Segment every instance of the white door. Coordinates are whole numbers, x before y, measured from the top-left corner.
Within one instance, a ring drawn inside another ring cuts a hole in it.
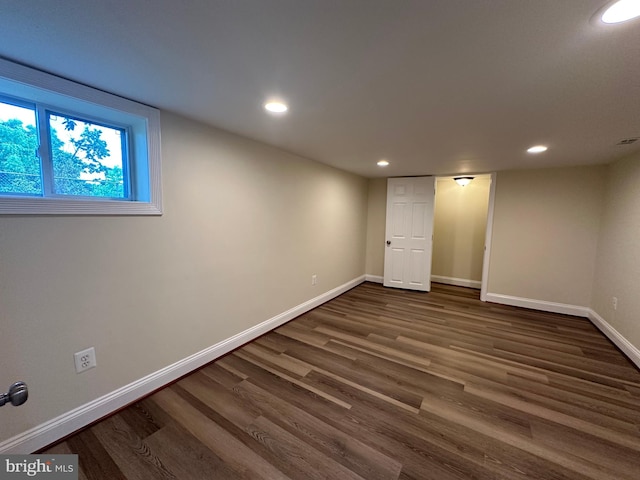
[[[430,284],[435,188],[435,177],[409,177],[405,178],[388,178],[387,199],[385,258],[384,265],[384,286],[425,291],[430,291]]]

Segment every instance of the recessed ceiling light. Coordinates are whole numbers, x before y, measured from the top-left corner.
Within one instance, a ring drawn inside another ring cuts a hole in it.
[[[533,146],[528,149],[527,150],[528,153],[540,153],[544,152],[549,148],[543,145],[535,145],[537,146]]]
[[[381,160],[377,162],[377,165],[381,167],[384,167],[389,165],[389,162],[386,160]]]
[[[606,9],[601,18],[602,22],[609,24],[620,23],[634,18],[640,16],[640,0],[619,0]]]
[[[281,102],[276,101],[272,101],[265,104],[264,107],[267,111],[274,113],[283,113],[287,111],[289,107],[285,104]]]

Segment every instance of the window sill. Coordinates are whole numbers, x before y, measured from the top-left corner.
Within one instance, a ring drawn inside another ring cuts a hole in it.
[[[69,199],[28,197],[0,197],[0,215],[10,214],[17,215],[131,215],[162,215],[162,210],[157,204],[149,202]]]

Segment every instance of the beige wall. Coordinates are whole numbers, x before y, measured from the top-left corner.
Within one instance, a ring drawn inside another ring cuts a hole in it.
[[[19,379],[30,384],[30,401],[20,408],[0,408],[0,442],[175,362],[287,310],[365,273],[367,180],[164,112],[162,122],[164,216],[158,217],[0,216],[0,389]],[[95,346],[98,367],[78,375],[74,372],[73,353],[90,346]],[[312,288],[310,275],[318,274],[318,285]]]
[[[482,278],[482,269],[491,177],[476,177],[469,185],[462,187],[455,183],[454,178],[438,178],[436,185],[436,197],[434,217],[434,236],[432,260],[432,275],[480,282]]]
[[[603,197],[605,167],[601,166],[508,171],[498,173],[495,196],[492,244],[488,286],[488,292],[492,293],[585,307],[590,305],[595,265],[596,251]]]
[[[386,217],[386,204],[387,182],[386,178],[369,179],[368,190],[367,244],[366,249],[366,273],[370,275],[378,276],[382,277],[384,272],[384,259],[385,239]]]
[[[593,310],[597,313],[638,349],[640,348],[640,266],[640,154],[615,162],[608,166],[602,223],[599,238],[592,306]],[[618,299],[617,309],[613,310],[612,299],[615,295]]]

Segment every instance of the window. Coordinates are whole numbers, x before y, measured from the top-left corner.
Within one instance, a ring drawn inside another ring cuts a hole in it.
[[[41,195],[43,190],[42,185],[41,165],[36,153],[39,144],[35,108],[31,106],[22,106],[14,103],[0,102],[0,194],[8,194]]]
[[[45,73],[0,59],[0,214],[14,213],[25,214],[120,214],[151,215],[161,214],[159,113],[156,109]]]
[[[73,116],[47,111],[42,107],[26,106],[18,101],[6,99],[0,102],[0,194],[46,196],[62,195],[130,200],[130,184],[128,176],[127,129],[93,122]],[[46,117],[46,122],[40,131],[36,117]],[[40,148],[40,143],[44,138],[47,148]]]

